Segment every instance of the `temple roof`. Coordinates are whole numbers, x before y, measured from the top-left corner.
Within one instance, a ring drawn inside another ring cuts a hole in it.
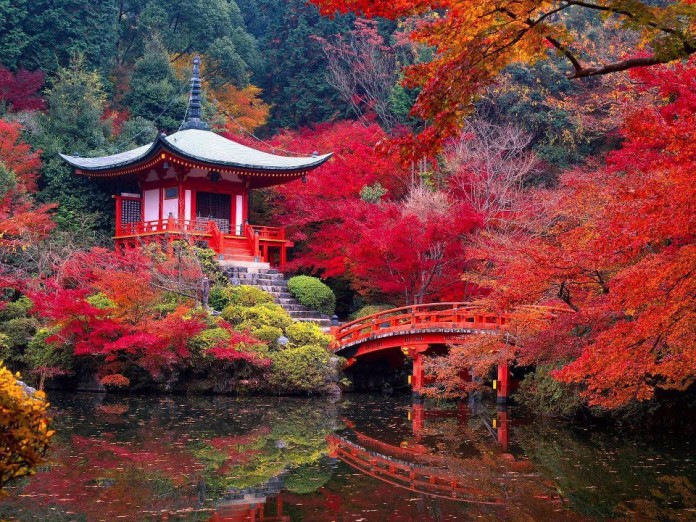
[[[174,162],[192,167],[196,165],[208,168],[232,171],[236,174],[253,176],[255,173],[272,177],[297,177],[319,166],[328,160],[332,154],[319,155],[315,153],[310,157],[289,157],[267,153],[245,146],[214,133],[202,118],[201,99],[200,57],[196,56],[193,61],[189,107],[181,130],[169,136],[159,135],[153,143],[124,152],[108,156],[89,158],[76,156],[60,155],[64,160],[77,169],[77,173],[101,177],[126,175],[146,171],[161,162],[172,160]],[[261,185],[266,186],[284,182],[279,180],[257,180]]]
[[[161,135],[152,143],[126,152],[103,157],[87,158],[76,156],[60,155],[66,162],[85,173],[93,173],[98,176],[100,171],[129,170],[158,156],[162,152],[169,152],[182,158],[212,166],[242,169],[250,171],[268,171],[303,172],[316,168],[328,160],[332,154],[317,155],[309,157],[293,157],[276,155],[260,151],[240,144],[207,130],[186,129],[165,137]]]

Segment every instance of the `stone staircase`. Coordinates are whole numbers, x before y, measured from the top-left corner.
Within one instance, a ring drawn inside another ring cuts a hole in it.
[[[287,282],[282,273],[275,269],[268,268],[266,263],[244,263],[245,266],[221,266],[223,272],[232,283],[255,286],[273,295],[275,302],[285,309],[294,320],[305,322],[313,322],[324,328],[330,328],[332,319],[327,315],[308,309],[291,296],[287,287]]]

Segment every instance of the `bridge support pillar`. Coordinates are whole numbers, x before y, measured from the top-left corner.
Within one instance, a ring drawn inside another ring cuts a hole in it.
[[[426,344],[422,345],[418,345],[404,346],[402,349],[403,353],[413,359],[412,374],[410,377],[410,382],[412,389],[412,395],[415,400],[419,400],[423,397],[421,394],[425,379],[425,372],[423,366],[423,362],[424,352],[428,351],[429,345]]]
[[[510,372],[508,362],[506,361],[498,363],[497,390],[497,402],[500,404],[504,404],[508,402],[510,389],[509,388]]]

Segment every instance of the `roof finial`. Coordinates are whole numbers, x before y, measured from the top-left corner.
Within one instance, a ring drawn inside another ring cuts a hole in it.
[[[189,109],[186,119],[180,130],[192,129],[210,130],[208,124],[202,120],[201,101],[201,88],[200,69],[201,59],[197,54],[193,60],[193,73],[190,81],[191,85],[191,89]]]

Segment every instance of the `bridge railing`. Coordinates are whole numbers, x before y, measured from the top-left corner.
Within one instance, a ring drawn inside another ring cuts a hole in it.
[[[338,347],[356,343],[388,331],[392,331],[434,328],[456,328],[475,327],[479,329],[495,329],[505,324],[510,317],[506,314],[501,315],[485,311],[482,306],[465,302],[448,302],[446,303],[433,303],[418,305],[413,305],[379,312],[342,325],[332,332]]]

